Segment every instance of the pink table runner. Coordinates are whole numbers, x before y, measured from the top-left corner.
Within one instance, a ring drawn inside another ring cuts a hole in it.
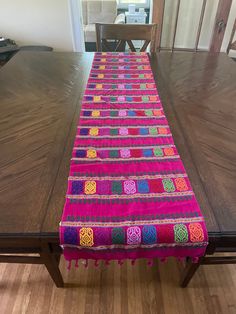
[[[164,259],[169,256],[197,258],[204,255],[207,244],[207,232],[203,218],[183,165],[174,143],[154,81],[147,53],[95,53],[91,71],[83,100],[78,128],[72,155],[66,200],[60,227],[60,239],[66,260],[90,259],[99,260],[118,260],[120,264],[124,259],[153,258]]]

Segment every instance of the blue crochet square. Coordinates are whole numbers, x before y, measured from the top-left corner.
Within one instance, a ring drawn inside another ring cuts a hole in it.
[[[130,84],[126,84],[128,85],[125,85],[125,89],[132,89],[132,86]]]
[[[140,131],[140,135],[145,135],[149,134],[149,132],[148,128],[140,128],[139,133]]]
[[[138,180],[137,183],[137,188],[139,193],[149,193],[149,188],[148,181],[146,180]]]
[[[126,101],[132,102],[133,101],[133,97],[129,96],[126,96]]]
[[[143,149],[143,156],[148,157],[152,157],[152,149]]]
[[[128,116],[135,116],[136,114],[134,113],[136,112],[132,110],[128,110]]]
[[[142,228],[142,240],[143,244],[155,244],[157,241],[157,233],[156,228],[155,226],[147,225]]]

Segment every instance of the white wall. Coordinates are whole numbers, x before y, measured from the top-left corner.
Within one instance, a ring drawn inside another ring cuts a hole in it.
[[[67,51],[73,51],[73,47],[69,14],[68,0],[0,0],[0,35],[6,37],[13,39],[20,45],[34,44],[37,45],[47,45],[52,47],[56,50]]]

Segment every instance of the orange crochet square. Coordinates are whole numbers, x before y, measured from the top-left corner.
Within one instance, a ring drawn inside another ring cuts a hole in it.
[[[149,96],[150,101],[157,101],[157,96]]]
[[[167,133],[167,128],[159,128],[158,131],[159,129],[159,134],[167,134],[168,132]]]
[[[169,147],[170,148],[164,148],[164,151],[165,155],[170,156],[174,155],[174,151],[173,148]]]
[[[162,114],[161,110],[153,110],[153,114],[156,116],[161,116]]]
[[[188,186],[185,180],[185,178],[181,178],[181,177],[179,178],[175,178],[175,183],[177,190],[182,191],[186,191],[188,190]]]

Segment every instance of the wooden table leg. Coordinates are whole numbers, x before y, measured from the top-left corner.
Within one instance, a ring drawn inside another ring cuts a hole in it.
[[[192,278],[199,267],[201,263],[201,259],[199,259],[199,262],[195,263],[192,262],[190,258],[186,260],[186,264],[182,273],[180,283],[181,287],[183,288],[187,287],[188,284]]]
[[[59,260],[58,256],[51,252],[49,245],[46,243],[45,242],[42,246],[42,250],[41,254],[40,254],[43,260],[43,262],[47,269],[50,275],[57,287],[64,287],[64,283],[63,280],[59,267]]]

